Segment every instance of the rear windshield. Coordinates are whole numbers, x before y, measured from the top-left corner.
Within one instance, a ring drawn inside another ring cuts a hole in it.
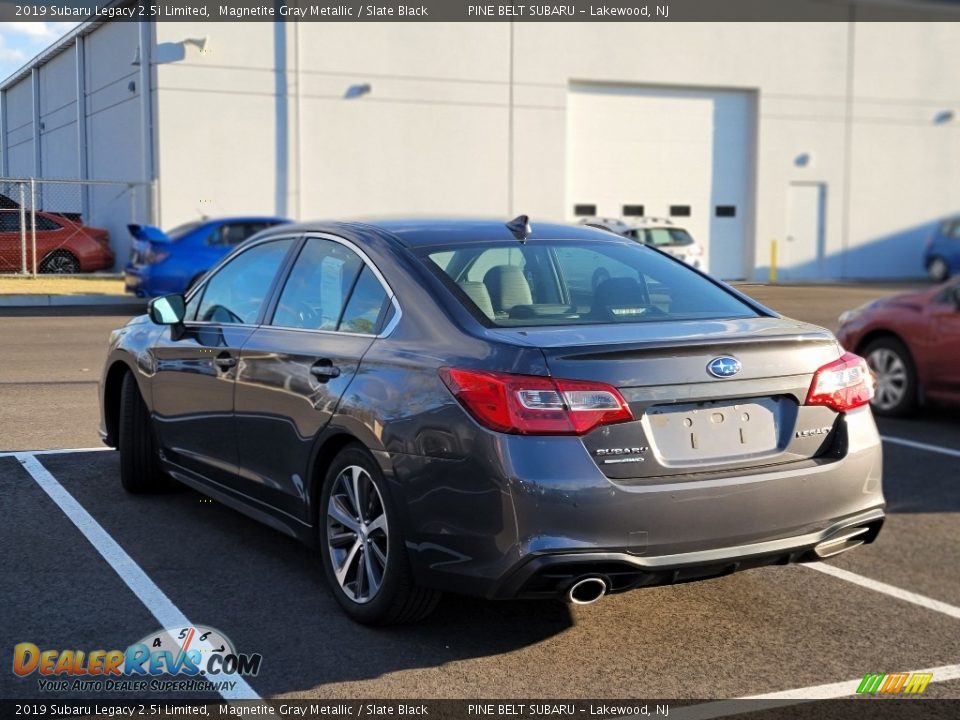
[[[172,241],[177,241],[202,225],[204,221],[192,221],[178,226],[166,232],[167,237]]]
[[[740,299],[680,263],[637,244],[618,242],[541,240],[526,243],[484,243],[425,249],[420,256],[477,318],[489,325],[503,327],[624,323],[757,317],[759,313]]]

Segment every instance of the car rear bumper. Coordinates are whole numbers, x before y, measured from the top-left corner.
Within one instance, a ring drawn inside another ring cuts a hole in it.
[[[612,480],[602,474],[578,438],[535,438],[490,434],[487,448],[477,443],[469,460],[458,462],[405,456],[396,466],[405,497],[407,549],[419,582],[436,588],[491,597],[522,597],[554,594],[575,572],[622,574],[620,589],[710,577],[750,567],[807,560],[817,545],[843,529],[868,523],[864,541],[875,538],[883,518],[881,439],[867,407],[847,413],[844,419],[843,451],[834,456],[757,468],[737,474],[698,474],[631,481]],[[552,587],[542,576],[554,574]]]
[[[146,292],[144,288],[144,278],[138,269],[132,268],[128,266],[125,270],[124,274],[125,292],[136,295],[138,297],[146,297]]]
[[[173,283],[167,278],[157,275],[145,266],[139,267],[127,265],[124,272],[125,291],[138,297],[147,298],[155,297],[176,292],[170,287]]]
[[[563,597],[574,583],[586,577],[601,577],[612,594],[637,588],[666,585],[724,576],[737,571],[765,566],[817,561],[875,541],[886,516],[881,507],[840,520],[821,531],[793,537],[753,544],[663,556],[641,557],[623,552],[591,552],[539,554],[531,556],[488,593],[489,597],[534,599]]]
[[[172,294],[180,294],[185,293],[188,282],[183,273],[177,272],[161,263],[153,265],[127,265],[124,271],[125,291],[140,297],[149,298]]]

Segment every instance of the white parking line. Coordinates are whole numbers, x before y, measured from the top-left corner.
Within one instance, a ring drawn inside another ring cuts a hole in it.
[[[887,595],[960,620],[960,607],[937,600],[845,570],[834,566],[819,562],[801,564],[803,566],[846,581]]]
[[[743,697],[734,699],[711,702],[671,709],[670,716],[682,720],[703,720],[764,710],[818,700],[835,699],[854,696],[862,678],[858,679]],[[955,606],[847,571],[824,563],[804,563],[802,566],[852,583],[960,620],[960,607]],[[932,674],[931,683],[960,679],[960,664],[911,671]]]
[[[669,717],[675,720],[704,720],[786,706],[819,700],[836,699],[855,696],[857,689],[862,681],[863,677],[851,680],[789,690],[674,708],[670,709]],[[960,664],[956,664],[910,671],[912,672],[933,674],[930,683],[934,683],[960,679]]]
[[[897,445],[908,447],[960,458],[960,450],[894,437],[885,436],[881,436],[882,441]]]
[[[114,451],[114,448],[104,446],[102,447],[74,448],[53,449],[22,451],[4,451],[0,452],[0,457],[14,457],[22,455],[49,455],[64,454]]]
[[[164,628],[187,627],[193,624],[93,517],[54,477],[32,453],[17,453],[16,458],[39,485],[94,547],[130,589]],[[257,700],[261,698],[241,676],[231,676],[236,684],[232,690],[220,690],[221,697],[228,700]]]

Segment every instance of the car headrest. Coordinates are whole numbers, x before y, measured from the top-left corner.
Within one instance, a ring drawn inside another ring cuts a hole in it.
[[[530,287],[522,271],[518,266],[510,265],[493,266],[485,275],[483,281],[489,293],[494,311],[509,311],[514,305],[527,305],[532,304],[532,295]]]
[[[458,284],[461,289],[487,318],[493,319],[495,315],[490,294],[486,286],[483,282],[475,281],[463,281]]]

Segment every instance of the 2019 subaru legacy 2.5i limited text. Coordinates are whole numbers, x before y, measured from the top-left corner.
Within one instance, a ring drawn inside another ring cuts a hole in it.
[[[880,443],[869,405],[873,385],[863,359],[844,352],[829,331],[783,317],[657,250],[594,228],[527,223],[524,217],[507,224],[491,221],[329,222],[276,227],[236,249],[186,296],[164,296],[112,335],[101,389],[104,441],[120,450],[121,482],[131,492],[155,491],[180,482],[316,547],[334,594],[349,616],[367,624],[422,618],[444,590],[497,598],[563,598],[585,604],[611,592],[722,575],[740,569],[828,557],[875,538],[884,519]]]

